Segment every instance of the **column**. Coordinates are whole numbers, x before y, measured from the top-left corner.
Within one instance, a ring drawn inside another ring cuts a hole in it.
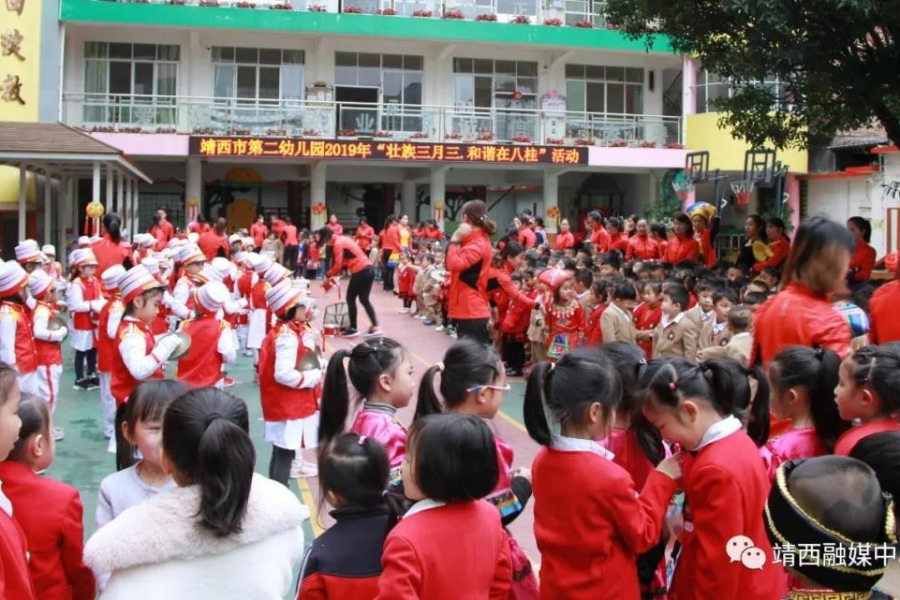
[[[18,241],[27,239],[26,226],[26,205],[27,183],[27,172],[25,163],[20,163],[18,207]]]
[[[432,211],[432,216],[440,229],[444,229],[445,205],[446,171],[446,167],[433,167],[430,176],[430,195]]]
[[[124,194],[121,209],[122,225],[125,230],[125,234],[129,242],[133,241],[133,232],[131,224],[132,200],[131,196],[132,192],[132,187],[133,181],[130,176],[125,178],[124,185]]]
[[[59,181],[58,205],[57,232],[56,240],[57,250],[57,257],[61,265],[65,267],[68,251],[66,240],[66,231],[71,225],[72,211],[71,207],[70,180],[68,177],[61,177]]]
[[[93,164],[93,176],[92,195],[88,202],[96,201],[95,200],[99,202],[101,198],[101,169],[99,161]],[[79,222],[77,208],[76,209],[76,227]],[[83,231],[82,234],[90,236],[90,231]]]
[[[322,161],[311,164],[310,204],[311,210],[311,216],[310,221],[312,230],[316,230],[325,226],[328,218],[326,200],[327,164]]]
[[[186,164],[185,189],[185,199],[186,203],[185,207],[186,223],[195,220],[200,208],[200,202],[203,195],[202,163],[199,157],[189,157]],[[190,207],[191,199],[195,199],[198,202],[196,211]]]
[[[51,199],[53,181],[49,174],[44,176],[44,213],[43,236],[42,243],[47,244],[52,243],[52,238],[51,229],[52,225],[51,214]]]
[[[116,174],[117,191],[115,203],[115,207],[109,209],[109,212],[117,212],[121,218],[124,211],[124,187],[125,173],[117,169]]]
[[[133,180],[132,193],[132,231],[136,232],[140,230],[139,217],[139,190],[140,180],[136,178]]]
[[[558,231],[558,226],[560,219],[560,210],[558,205],[559,187],[559,173],[554,171],[546,170],[543,174],[543,205],[545,232],[549,235],[555,235]]]
[[[416,223],[421,219],[416,211],[416,182],[413,180],[404,180],[402,184],[401,193],[401,215],[405,215],[409,216],[411,222]]]
[[[106,193],[104,207],[105,205],[105,212],[114,212],[114,172],[110,163],[107,163],[106,170]]]
[[[778,200],[792,210],[789,226],[792,226],[792,233],[790,237],[792,238],[800,224],[801,220],[800,191],[800,181],[796,175],[788,173],[786,177],[784,197]],[[786,213],[786,209],[782,208],[782,214]]]
[[[687,127],[688,117],[696,113],[697,103],[697,87],[699,72],[699,61],[688,56],[683,56],[682,95],[682,112],[683,116],[681,125],[680,140],[682,144],[687,144]]]

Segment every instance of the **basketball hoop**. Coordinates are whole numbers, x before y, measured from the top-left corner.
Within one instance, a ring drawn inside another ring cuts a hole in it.
[[[693,181],[686,176],[682,179],[676,179],[672,181],[672,186],[678,198],[683,202],[687,201],[691,193],[693,193],[695,189]]]
[[[730,185],[738,206],[746,206],[749,204],[751,196],[755,188],[756,184],[754,180],[742,180],[733,182]]]

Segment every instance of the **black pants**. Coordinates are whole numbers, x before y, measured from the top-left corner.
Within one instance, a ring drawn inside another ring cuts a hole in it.
[[[458,319],[454,320],[457,331],[458,338],[469,337],[477,340],[483,343],[490,345],[492,342],[488,328],[489,318],[482,319]]]
[[[356,301],[358,298],[369,318],[373,326],[377,326],[377,319],[369,298],[375,275],[374,269],[371,265],[352,275],[348,285],[346,299],[348,308],[349,324],[351,329],[357,329],[357,312]]]
[[[295,457],[295,451],[273,446],[272,451],[269,468],[269,478],[286,486],[289,487],[291,464]]]
[[[381,256],[383,267],[383,271],[384,291],[394,291],[394,269],[396,268],[388,265],[392,251],[388,249],[384,249]]]
[[[524,342],[513,337],[515,336],[508,337],[504,336],[503,345],[503,358],[508,368],[520,373],[522,372],[525,359],[525,351]]]
[[[283,262],[285,267],[293,273],[297,270],[298,250],[298,245],[287,245],[284,247]]]
[[[75,365],[76,381],[79,381],[85,378],[85,372],[84,368],[86,360],[88,369],[87,374],[91,376],[96,374],[97,352],[96,348],[86,351],[76,351],[75,358]]]

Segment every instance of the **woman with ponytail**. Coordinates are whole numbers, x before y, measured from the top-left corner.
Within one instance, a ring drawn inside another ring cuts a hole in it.
[[[349,350],[338,350],[330,358],[323,385],[320,406],[319,444],[325,446],[347,431],[374,439],[384,446],[388,454],[392,480],[397,479],[405,456],[406,430],[399,422],[396,415],[399,409],[408,406],[414,391],[413,368],[409,351],[392,339],[379,337],[368,339]],[[350,398],[350,383],[361,398]]]
[[[248,409],[242,400],[212,387],[186,393],[172,402],[165,413],[162,440],[162,459],[179,487],[128,510],[96,532],[85,547],[85,562],[96,572],[113,572],[102,598],[108,600],[139,598],[165,598],[169,600],[195,600],[200,597],[221,600],[281,600],[293,584],[293,569],[301,557],[304,539],[301,523],[309,514],[294,494],[281,485],[254,474],[255,452],[249,433]]]
[[[121,265],[127,270],[133,266],[132,261],[133,257],[131,245],[123,238],[121,233],[122,219],[117,213],[107,213],[103,218],[103,227],[105,232],[102,238],[93,242],[91,248],[98,262],[96,276],[100,277],[107,268],[114,265]]]
[[[449,241],[445,263],[450,275],[448,310],[449,319],[455,321],[459,338],[468,336],[485,343],[491,342],[488,324],[491,312],[487,297],[487,282],[492,262],[492,250],[490,236],[497,232],[497,225],[487,217],[488,206],[481,200],[470,200],[463,205],[461,211],[461,222]]]

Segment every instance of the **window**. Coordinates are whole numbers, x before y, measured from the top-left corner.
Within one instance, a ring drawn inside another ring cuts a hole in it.
[[[569,112],[628,114],[643,114],[644,69],[638,68],[566,64],[566,83],[567,105]]]
[[[214,71],[214,95],[217,100],[235,100],[238,105],[245,106],[253,105],[276,106],[285,101],[301,101],[303,97],[304,67],[305,53],[301,50],[264,49],[231,47],[212,47],[212,59]]]
[[[454,58],[454,107],[452,120],[449,126],[451,132],[461,134],[467,138],[474,138],[480,133],[493,133],[498,140],[509,140],[517,136],[527,136],[533,139],[537,132],[537,119],[534,110],[537,104],[538,67],[536,62],[484,59]]]
[[[354,106],[342,106],[340,123],[342,129],[354,129],[367,134],[376,128],[387,131],[417,132],[422,130],[423,118],[421,109],[424,60],[422,56],[406,55],[335,52],[335,85],[344,88],[376,88],[380,93],[380,101],[350,101]],[[366,98],[368,93],[363,90],[344,90],[349,98]],[[359,104],[377,104],[377,107],[359,106]],[[340,89],[337,98],[341,99]]]
[[[697,84],[695,88],[696,109],[697,113],[716,112],[717,108],[713,105],[714,101],[720,98],[727,98],[733,95],[734,86],[729,80],[711,72],[700,70],[697,77]],[[781,102],[790,102],[781,97],[785,92],[777,78],[771,78],[763,81],[763,85],[771,90],[775,96],[776,100],[773,110],[777,110]]]
[[[172,125],[175,119],[175,95],[177,91],[177,77],[180,47],[175,45],[85,42],[85,121],[92,123],[116,123],[152,125]]]

